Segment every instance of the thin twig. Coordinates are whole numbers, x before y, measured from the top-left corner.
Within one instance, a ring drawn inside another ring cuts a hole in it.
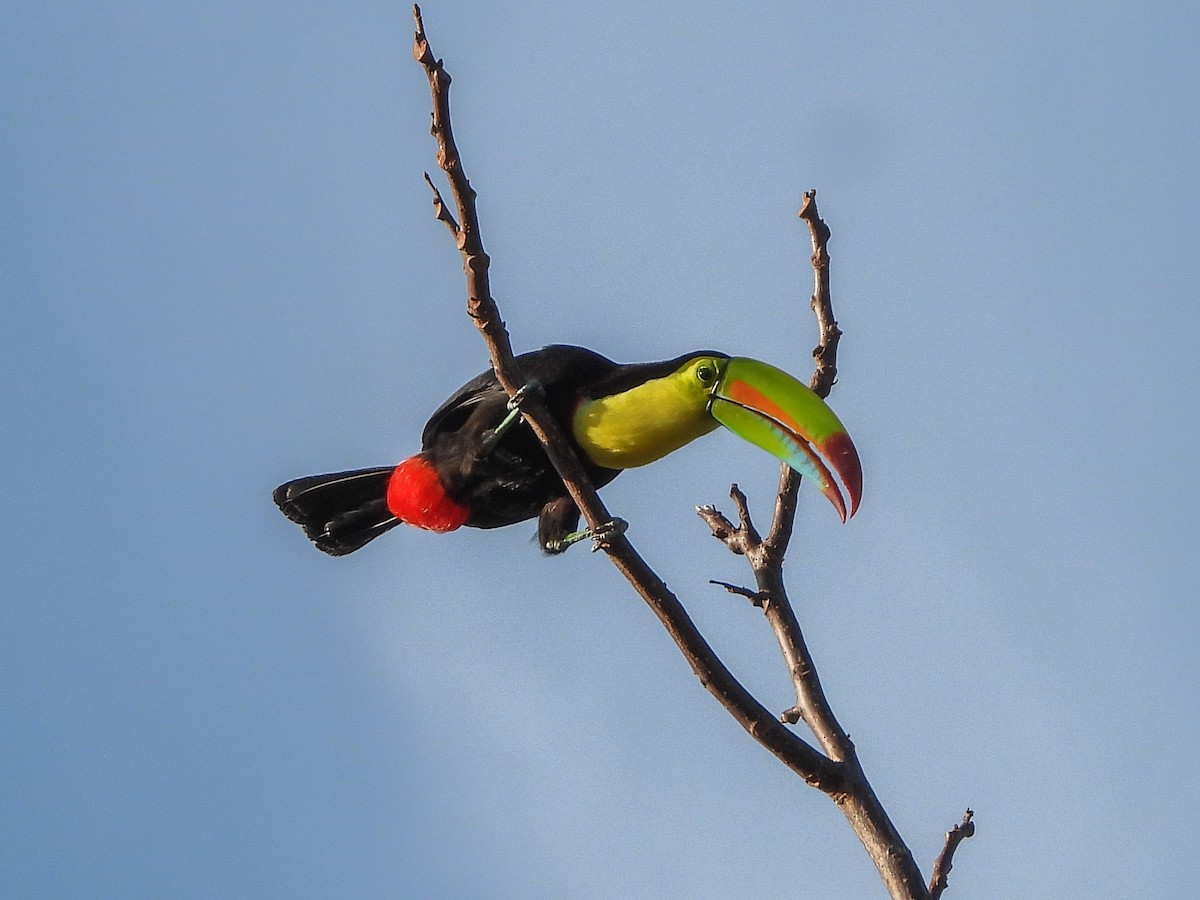
[[[714,538],[722,541],[735,554],[744,555],[747,551],[744,533],[713,505],[704,505],[696,507],[696,512],[709,526]]]
[[[819,215],[816,203],[816,190],[809,190],[804,195],[802,206],[797,215],[808,224],[813,250],[811,260],[814,276],[814,290],[810,304],[817,321],[819,332],[819,343],[813,351],[815,370],[809,384],[810,388],[822,398],[827,398],[837,378],[836,355],[841,333],[833,314],[829,278],[829,263],[828,242],[831,235],[829,228]]]
[[[449,214],[439,192],[426,173],[426,180],[433,192],[436,217],[450,228],[461,256],[466,277],[468,313],[486,337],[498,379],[511,396],[520,386],[520,378],[512,359],[513,354],[510,339],[490,291],[489,271],[490,259],[485,251],[480,233],[475,192],[466,176],[454,138],[449,111],[449,91],[452,79],[432,51],[425,33],[420,8],[413,6],[415,29],[413,54],[426,73],[430,86],[432,102],[431,133],[437,142],[439,166],[446,174],[457,211],[457,220]],[[496,364],[503,359],[508,361],[504,367]]]
[[[719,538],[735,552],[744,552],[755,576],[757,593],[772,599],[761,608],[777,640],[796,693],[796,703],[779,715],[780,722],[793,725],[803,720],[815,736],[820,747],[846,775],[847,791],[832,794],[871,856],[892,897],[927,897],[923,875],[873,790],[861,766],[854,745],[838,721],[825,694],[783,580],[783,562],[793,532],[800,476],[785,463],[782,467],[771,524],[765,538],[758,540],[744,494],[734,486],[731,492],[740,521],[733,538],[718,535],[713,522],[729,521],[715,509],[702,515]],[[799,216],[808,226],[813,249],[811,259],[815,285],[810,304],[818,324],[819,340],[813,353],[815,369],[809,385],[820,397],[827,397],[836,379],[837,348],[841,333],[833,314],[829,281],[830,261],[827,246],[831,232],[817,211],[815,191],[807,191]],[[755,534],[755,541],[746,540],[747,534]]]
[[[748,554],[756,552],[761,548],[762,540],[760,535],[753,523],[749,510],[747,497],[740,489],[738,485],[735,483],[731,485],[730,494],[739,517],[739,529],[743,534]]]
[[[946,842],[934,863],[934,874],[929,883],[929,892],[930,900],[938,900],[950,882],[950,869],[954,869],[954,853],[962,842],[974,834],[973,811],[969,809],[961,816],[963,821],[946,832]]]
[[[458,224],[446,205],[440,192],[426,171],[424,178],[432,193],[432,198],[436,219],[446,224],[456,242],[461,232]]]
[[[796,709],[813,730],[826,753],[839,761],[854,760],[854,747],[837,720],[825,694],[798,620],[789,602],[780,602],[767,612],[767,619],[776,636],[789,667],[797,694]],[[813,353],[816,366],[809,386],[820,396],[827,397],[835,380],[837,348],[841,334],[833,315],[830,286],[830,261],[827,245],[832,232],[818,214],[815,190],[808,190],[798,215],[808,226],[813,249],[811,257],[814,287],[810,305],[818,324],[818,344]],[[782,465],[779,490],[772,520],[761,556],[750,560],[763,590],[778,592],[783,584],[783,562],[793,531],[800,476],[787,465]]]
[[[770,602],[770,596],[760,591],[756,591],[740,586],[714,579],[710,579],[709,583],[726,589],[730,593],[742,596],[750,600],[751,604],[757,608],[761,608],[766,604]]]
[[[948,885],[948,875],[952,868],[953,857],[959,845],[965,839],[974,835],[975,829],[972,810],[968,807],[961,823],[954,826],[946,833],[944,845],[934,864],[929,890],[931,900],[938,900]]]
[[[715,507],[710,505],[696,507],[697,513],[709,526],[715,538],[724,542],[732,552],[740,555],[759,553],[762,544],[761,537],[754,526],[748,508],[747,499],[736,483],[731,486],[730,495],[734,502],[739,518],[739,524],[735,525]]]
[[[832,232],[819,215],[815,189],[805,192],[802,205],[797,215],[808,226],[812,248],[810,259],[813,275],[813,291],[809,303],[818,325],[818,345],[813,349],[814,371],[809,381],[809,387],[823,399],[828,397],[836,380],[837,371],[836,362],[838,345],[842,334],[833,315],[830,284],[830,258],[827,247]],[[764,543],[768,557],[782,565],[782,559],[792,536],[801,475],[784,463],[780,468],[780,480],[770,529]]]
[[[747,556],[761,592],[777,600],[764,609],[789,670],[796,692],[796,704],[779,717],[786,723],[794,723],[802,718],[813,731],[825,753],[832,759],[840,762],[854,759],[854,747],[839,724],[825,695],[797,618],[787,597],[782,574],[783,561],[792,534],[800,476],[784,463],[771,526],[765,539],[760,538],[751,518],[746,497],[735,483],[730,491],[740,522],[731,539],[722,538],[730,548]],[[818,214],[815,191],[807,191],[798,215],[809,227],[813,249],[811,259],[814,276],[814,287],[810,305],[817,319],[819,340],[813,355],[817,365],[809,385],[824,398],[828,395],[836,376],[837,345],[841,335],[833,315],[829,279],[829,257],[827,246],[831,231]],[[713,513],[700,513],[711,526],[725,518],[713,508]]]

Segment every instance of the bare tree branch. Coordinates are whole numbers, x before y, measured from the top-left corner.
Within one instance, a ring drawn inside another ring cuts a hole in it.
[[[714,579],[710,579],[709,583],[725,588],[730,593],[742,596],[750,600],[751,604],[758,608],[762,608],[766,603],[770,602],[770,597],[762,592]]]
[[[771,526],[760,553],[747,555],[761,589],[780,600],[764,612],[781,648],[797,693],[797,702],[794,708],[813,731],[825,753],[836,761],[854,760],[854,747],[838,722],[825,695],[798,621],[783,586],[783,562],[793,531],[797,497],[801,477],[790,467],[783,463],[780,474],[780,485]],[[798,215],[809,227],[813,250],[811,258],[814,277],[814,288],[810,304],[818,322],[819,342],[812,355],[817,364],[809,385],[819,396],[828,397],[836,377],[836,354],[841,334],[833,315],[829,278],[830,261],[827,246],[831,231],[818,214],[815,191],[807,191]],[[740,517],[748,519],[744,495],[738,504]]]
[[[440,60],[435,59],[425,34],[420,9],[414,5],[415,32],[413,54],[425,71],[430,84],[432,100],[431,133],[437,142],[439,167],[446,173],[458,214],[457,221],[448,212],[439,192],[426,173],[426,180],[433,192],[436,216],[449,227],[462,257],[468,295],[468,312],[487,339],[494,363],[506,360],[507,366],[496,366],[497,376],[510,395],[521,386],[510,381],[520,381],[512,361],[513,354],[508,334],[490,292],[489,272],[490,260],[485,251],[480,233],[476,204],[476,194],[465,174],[453,135],[449,109],[449,91],[451,80]]]
[[[440,192],[426,171],[424,178],[433,195],[433,203],[436,219],[444,223],[457,241],[461,233],[458,223],[445,204]]]
[[[817,366],[809,384],[812,390],[824,399],[828,396],[836,380],[836,355],[841,333],[833,314],[829,278],[830,259],[827,248],[831,234],[829,228],[819,215],[816,203],[816,190],[810,190],[805,193],[801,209],[796,214],[809,226],[813,250],[811,261],[814,274],[814,290],[810,303],[819,328],[819,343],[812,353]]]
[[[715,507],[710,504],[696,507],[696,512],[709,526],[714,538],[723,541],[734,554],[744,555],[746,551],[744,536],[740,529]]]
[[[974,835],[975,829],[972,810],[968,807],[961,823],[952,827],[946,834],[945,843],[934,864],[929,890],[931,900],[938,900],[948,885],[948,875],[952,868],[952,862],[955,851],[963,840]]]
[[[852,741],[839,723],[826,696],[785,587],[782,564],[793,532],[800,476],[786,464],[781,466],[780,479],[771,525],[766,537],[758,541],[744,495],[734,486],[731,492],[741,524],[730,534],[718,533],[718,526],[727,519],[711,507],[701,514],[715,535],[733,551],[745,554],[756,580],[757,594],[771,599],[760,606],[776,638],[796,692],[796,703],[779,715],[782,723],[795,724],[802,720],[809,727],[823,751],[846,775],[846,790],[830,794],[846,816],[874,862],[892,897],[919,898],[928,896],[920,869],[874,792],[862,768]],[[827,397],[836,379],[836,355],[841,333],[833,314],[829,280],[830,260],[827,247],[831,232],[818,213],[815,191],[808,191],[798,215],[808,225],[813,249],[811,259],[814,276],[814,288],[810,304],[818,323],[819,341],[813,352],[816,367],[809,386],[820,396]]]
[[[828,397],[836,380],[836,356],[841,333],[833,314],[829,277],[830,258],[827,247],[831,232],[818,213],[815,189],[805,192],[801,208],[796,215],[808,225],[812,247],[811,262],[815,284],[809,304],[818,323],[819,341],[812,354],[815,362],[814,373],[809,382],[809,387],[823,399]],[[801,476],[787,465],[782,465],[772,524],[766,541],[768,557],[779,559],[781,565],[784,552],[791,538]]]
[[[911,855],[867,781],[848,736],[839,725],[824,694],[783,583],[782,564],[793,527],[800,476],[784,465],[770,530],[763,539],[753,524],[745,495],[734,484],[731,493],[738,515],[737,526],[712,506],[697,509],[715,537],[749,560],[757,582],[757,591],[717,582],[761,606],[776,636],[794,683],[798,702],[777,719],[743,687],[704,640],[679,601],[621,533],[604,543],[603,549],[667,629],[701,683],[751,735],[806,782],[828,794],[839,805],[864,844],[893,898],[928,898],[930,894]],[[439,167],[445,172],[458,218],[451,213],[428,174],[436,218],[448,227],[462,256],[469,314],[483,335],[498,380],[511,397],[523,384],[504,323],[490,291],[488,258],[481,238],[475,194],[465,174],[450,124],[449,98],[450,76],[431,51],[418,6],[415,10],[414,56],[429,77],[433,109],[431,132],[437,142]],[[530,396],[520,408],[590,528],[597,529],[612,520],[576,455],[575,449],[538,396]],[[809,386],[825,397],[836,380],[836,350],[840,335],[829,300],[827,243],[830,233],[816,211],[815,192],[808,192],[799,215],[809,226],[813,244],[814,291],[811,303],[821,334],[814,356],[817,367]],[[784,724],[806,721],[824,752],[818,751]]]
[[[697,514],[709,525],[714,537],[724,542],[732,552],[741,555],[761,552],[762,540],[751,520],[746,497],[736,484],[732,484],[730,493],[739,516],[739,524],[735,526],[719,511],[713,506],[709,505],[697,507]]]
[[[623,534],[603,546],[613,563],[649,605],[674,640],[702,684],[754,738],[809,784],[834,793],[843,786],[841,771],[824,756],[784,726],[742,686],[705,641],[675,595],[641,557]],[[510,340],[491,293],[487,275],[489,260],[483,249],[473,191],[469,186],[449,124],[449,76],[431,51],[418,6],[414,8],[414,56],[424,69],[430,84],[434,111],[432,133],[438,144],[438,163],[446,174],[459,215],[459,229],[454,232],[466,275],[468,311],[483,335],[499,382],[511,396],[523,384],[514,360]],[[595,529],[613,520],[591,484],[572,447],[539,398],[532,394],[522,406],[522,413],[543,446],[588,525]]]

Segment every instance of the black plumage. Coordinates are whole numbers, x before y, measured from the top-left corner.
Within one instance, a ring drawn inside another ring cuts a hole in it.
[[[395,467],[388,466],[306,477],[285,483],[274,491],[273,499],[285,516],[302,527],[306,535],[323,552],[336,556],[348,554],[360,548],[372,539],[398,524],[400,520],[391,514],[386,505],[387,483]]]
[[[520,423],[508,429],[493,447],[485,448],[485,438],[507,416],[509,398],[490,369],[463,385],[432,414],[423,430],[421,456],[432,465],[448,498],[468,511],[465,525],[478,528],[496,528],[539,517],[538,541],[547,552],[557,552],[557,542],[579,526],[578,511],[532,430]],[[400,522],[387,506],[387,489],[393,466],[306,477],[281,485],[274,493],[275,502],[288,518],[301,525],[320,550],[335,556],[352,552]],[[584,347],[553,345],[516,357],[523,378],[541,386],[544,403],[571,440],[573,414],[581,399],[608,396],[670,373],[692,354],[659,363],[620,365]],[[611,482],[620,471],[593,464],[582,451],[579,457],[597,489]]]

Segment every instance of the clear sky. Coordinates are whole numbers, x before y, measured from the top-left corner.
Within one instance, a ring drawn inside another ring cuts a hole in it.
[[[404,3],[8,3],[0,30],[0,798],[0,895],[7,897],[719,898],[885,896],[872,866],[836,808],[752,742],[699,685],[659,625],[600,554],[542,559],[527,526],[439,535],[399,529],[347,559],[323,557],[271,505],[271,488],[296,475],[393,462],[415,450],[427,413],[485,364],[484,345],[464,316],[461,264],[420,177],[435,165],[425,78],[410,56],[411,18]],[[948,898],[1189,897],[1200,875],[1190,821],[1200,782],[1197,283],[1200,228],[1200,12],[1192,3],[836,4],[605,4],[428,2],[425,24],[454,77],[454,123],[479,200],[495,290],[518,350],[566,340],[633,362],[711,347],[764,359],[808,377],[813,343],[807,234],[793,215],[811,187],[832,230],[834,304],[845,335],[833,402],[863,453],[866,487],[861,513],[846,527],[811,488],[804,490],[788,580],[826,687],[879,793],[925,870],[966,806],[976,809],[979,834],[959,851]],[[706,581],[747,582],[746,571],[692,513],[739,481],[764,518],[777,477],[773,461],[719,432],[651,468],[621,476],[604,496],[728,662],[771,709],[790,706],[789,682],[762,616]]]

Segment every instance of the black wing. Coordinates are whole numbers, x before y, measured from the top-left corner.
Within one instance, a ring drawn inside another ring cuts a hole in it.
[[[610,375],[619,368],[616,363],[593,351],[570,345],[550,345],[542,349],[518,355],[516,359],[525,378],[539,382],[545,390],[547,404],[563,425],[568,427],[573,405],[580,389]],[[481,405],[495,406],[493,427],[503,417],[508,398],[496,378],[493,370],[489,369],[464,384],[431,415],[422,433],[422,448],[428,449],[440,433],[459,432]]]
[[[427,422],[422,434],[422,449],[430,449],[438,433],[459,431],[478,406],[489,401],[496,402],[500,400],[507,403],[507,397],[496,379],[493,371],[490,369],[465,384],[435,410]]]

